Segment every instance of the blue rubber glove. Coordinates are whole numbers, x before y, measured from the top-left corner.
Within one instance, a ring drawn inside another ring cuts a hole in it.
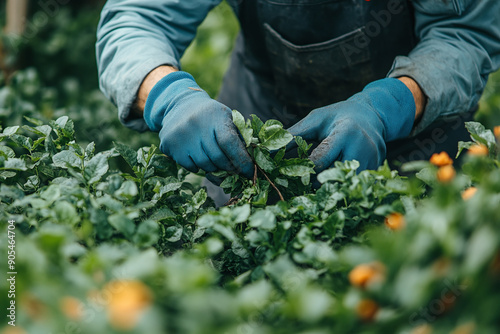
[[[179,71],[169,74],[158,82],[149,93],[144,110],[144,118],[151,131],[159,131],[160,143],[160,150],[189,171],[196,172],[201,169],[207,172],[214,172],[220,170],[236,172],[250,178],[253,174],[253,163],[246,150],[244,143],[240,138],[239,133],[232,120],[232,112],[228,107],[214,100],[197,85],[193,77],[188,73]]]
[[[315,164],[317,173],[323,170],[332,167],[335,161],[356,160],[360,162],[360,170],[369,169],[375,169],[382,164],[386,156],[386,142],[408,136],[413,126],[416,109],[414,98],[410,90],[399,79],[387,78],[370,83],[362,91],[347,100],[314,110],[303,119],[289,129],[293,135],[303,137],[306,141],[320,143],[311,153],[310,158]]]

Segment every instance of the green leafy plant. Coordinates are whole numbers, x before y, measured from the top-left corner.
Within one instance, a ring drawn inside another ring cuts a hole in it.
[[[269,120],[264,123],[257,117],[253,115],[251,120],[246,121],[239,112],[233,110],[233,120],[239,131],[254,162],[255,170],[253,179],[249,180],[239,175],[222,172],[213,173],[213,176],[224,180],[220,185],[225,191],[233,196],[229,203],[233,204],[238,201],[245,201],[250,202],[254,205],[266,205],[271,193],[274,192],[274,196],[282,201],[298,194],[303,194],[311,190],[311,174],[314,174],[313,164],[307,157],[307,153],[311,146],[299,137],[294,137],[284,129],[282,124],[275,120]],[[298,158],[285,158],[286,147],[294,139],[298,145]]]

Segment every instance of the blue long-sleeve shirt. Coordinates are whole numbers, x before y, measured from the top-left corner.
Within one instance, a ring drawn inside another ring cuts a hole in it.
[[[415,135],[442,116],[466,112],[476,107],[487,81],[488,75],[500,67],[500,0],[414,0],[415,16],[415,33],[419,41],[409,55],[396,57],[387,77],[409,76],[415,80],[428,98],[423,117],[412,131]],[[141,131],[148,129],[143,120],[129,117],[131,107],[135,100],[140,85],[149,72],[161,65],[169,64],[178,68],[181,56],[195,36],[197,28],[212,8],[219,4],[222,0],[202,0],[198,1],[176,0],[108,0],[102,12],[98,29],[97,56],[101,89],[118,107],[120,120],[127,126]]]

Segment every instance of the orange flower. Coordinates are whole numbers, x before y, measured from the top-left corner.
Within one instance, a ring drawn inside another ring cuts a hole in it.
[[[44,316],[46,312],[46,305],[36,297],[29,293],[25,293],[21,298],[21,304],[23,309],[31,318],[36,319],[42,319]]]
[[[471,198],[476,193],[477,189],[476,187],[470,187],[468,188],[462,192],[462,196],[463,200],[467,200]]]
[[[494,128],[494,132],[493,130],[495,137],[498,139],[496,140],[500,140],[500,126],[495,126]]]
[[[475,144],[469,148],[467,153],[470,155],[477,156],[487,156],[489,152],[487,147],[483,144]]]
[[[474,322],[470,322],[460,325],[453,330],[450,334],[472,334],[475,332],[476,326]]]
[[[61,311],[70,319],[77,321],[82,319],[83,315],[83,304],[77,299],[73,297],[67,296],[62,298],[61,298],[59,303]]]
[[[127,330],[133,329],[136,325],[142,313],[152,302],[152,295],[150,289],[140,281],[112,281],[105,286],[103,290],[109,297],[109,302],[107,306],[109,320],[112,326],[118,329]]]
[[[450,165],[454,162],[453,161],[446,152],[442,151],[444,152],[438,153],[434,153],[431,157],[429,161],[433,164],[439,167]]]
[[[405,220],[404,216],[400,213],[395,212],[397,213],[392,213],[388,215],[385,219],[385,225],[392,230],[398,230],[402,229],[405,225]]]
[[[376,302],[370,299],[362,299],[357,306],[356,311],[358,315],[362,320],[367,321],[372,321],[374,318],[379,308]]]
[[[423,324],[413,329],[410,334],[431,334],[432,332],[432,328],[431,326],[427,324]]]
[[[446,183],[450,181],[455,177],[456,173],[454,167],[451,165],[447,165],[439,168],[437,172],[437,179],[441,182]]]
[[[26,334],[26,331],[25,331],[16,324],[16,327],[12,327],[9,325],[8,325],[1,330],[0,333],[3,334]]]
[[[431,267],[435,274],[440,277],[444,276],[449,272],[451,265],[451,261],[447,258],[441,257],[434,261]]]
[[[373,262],[366,264],[361,264],[357,266],[351,270],[348,276],[350,283],[354,286],[364,288],[369,284],[375,282],[382,281],[384,276],[385,268],[383,264],[379,262]]]

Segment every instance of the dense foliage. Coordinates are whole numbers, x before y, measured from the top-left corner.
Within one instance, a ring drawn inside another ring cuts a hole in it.
[[[317,192],[308,187],[313,170],[305,158],[283,158],[282,149],[290,140],[300,141],[304,156],[308,146],[298,138],[293,139],[276,121],[261,122],[256,118],[242,125],[242,115],[234,115],[256,163],[257,178],[249,180],[226,174],[224,182],[236,195],[232,205],[214,210],[205,190],[186,181],[187,173],[153,146],[135,150],[116,142],[113,149],[96,153],[93,143],[81,148],[74,140],[73,122],[65,116],[46,124],[29,118],[33,126],[6,127],[1,135],[5,143],[0,152],[2,221],[15,220],[15,267],[18,273],[18,325],[30,333],[57,330],[69,325],[84,332],[105,333],[116,331],[202,333],[231,332],[251,328],[254,332],[273,333],[307,330],[384,332],[389,328],[395,333],[423,323],[437,332],[447,332],[458,326],[474,326],[482,333],[493,332],[498,324],[494,305],[498,304],[499,221],[500,163],[495,159],[497,144],[493,134],[477,123],[468,123],[475,144],[461,143],[469,149],[462,173],[443,177],[439,171],[452,166],[445,161],[412,163],[406,169],[418,169],[417,178],[404,178],[384,165],[377,171],[356,172],[357,162],[340,163],[316,176],[321,185]],[[109,160],[122,159],[131,167],[128,173],[110,169]],[[271,192],[281,192],[287,198],[272,205],[267,203]],[[10,239],[3,238],[1,254],[6,259]],[[477,189],[470,199],[462,199],[461,190]],[[273,158],[268,149],[279,150]]]
[[[73,58],[64,55],[65,66],[44,66],[65,50],[45,47],[35,68],[19,69],[0,90],[0,259],[0,269],[5,275],[13,264],[16,274],[16,328],[9,325],[5,316],[0,324],[1,333],[393,333],[427,334],[432,333],[497,333],[500,323],[497,310],[500,305],[500,194],[499,127],[494,133],[478,123],[467,123],[472,142],[460,144],[464,165],[452,167],[454,159],[445,155],[403,165],[406,177],[384,165],[376,171],[357,171],[357,161],[341,163],[317,175],[307,157],[310,146],[299,137],[293,137],[276,121],[246,120],[236,111],[232,116],[255,163],[255,176],[251,180],[227,173],[213,174],[232,197],[227,206],[216,209],[201,182],[201,175],[190,174],[156,149],[156,137],[127,131],[115,120],[114,110],[90,82],[74,79],[87,74],[70,71]],[[97,19],[84,7],[76,11],[62,8],[55,21],[39,32],[54,45],[62,45],[78,31],[88,37],[87,23]],[[485,98],[486,111],[482,113],[491,126],[495,121],[495,95],[490,87]],[[3,279],[0,283],[0,309],[9,308],[9,282]],[[26,53],[41,46],[36,36],[19,49]],[[285,154],[285,146],[295,140],[299,149],[293,158]],[[206,29],[221,30],[218,22],[208,20]],[[227,15],[228,7],[219,7],[214,15]],[[8,252],[15,251],[15,263],[8,264]],[[188,52],[188,66],[197,67]],[[88,61],[88,57],[76,58],[76,62]],[[203,40],[194,47],[203,47]]]

